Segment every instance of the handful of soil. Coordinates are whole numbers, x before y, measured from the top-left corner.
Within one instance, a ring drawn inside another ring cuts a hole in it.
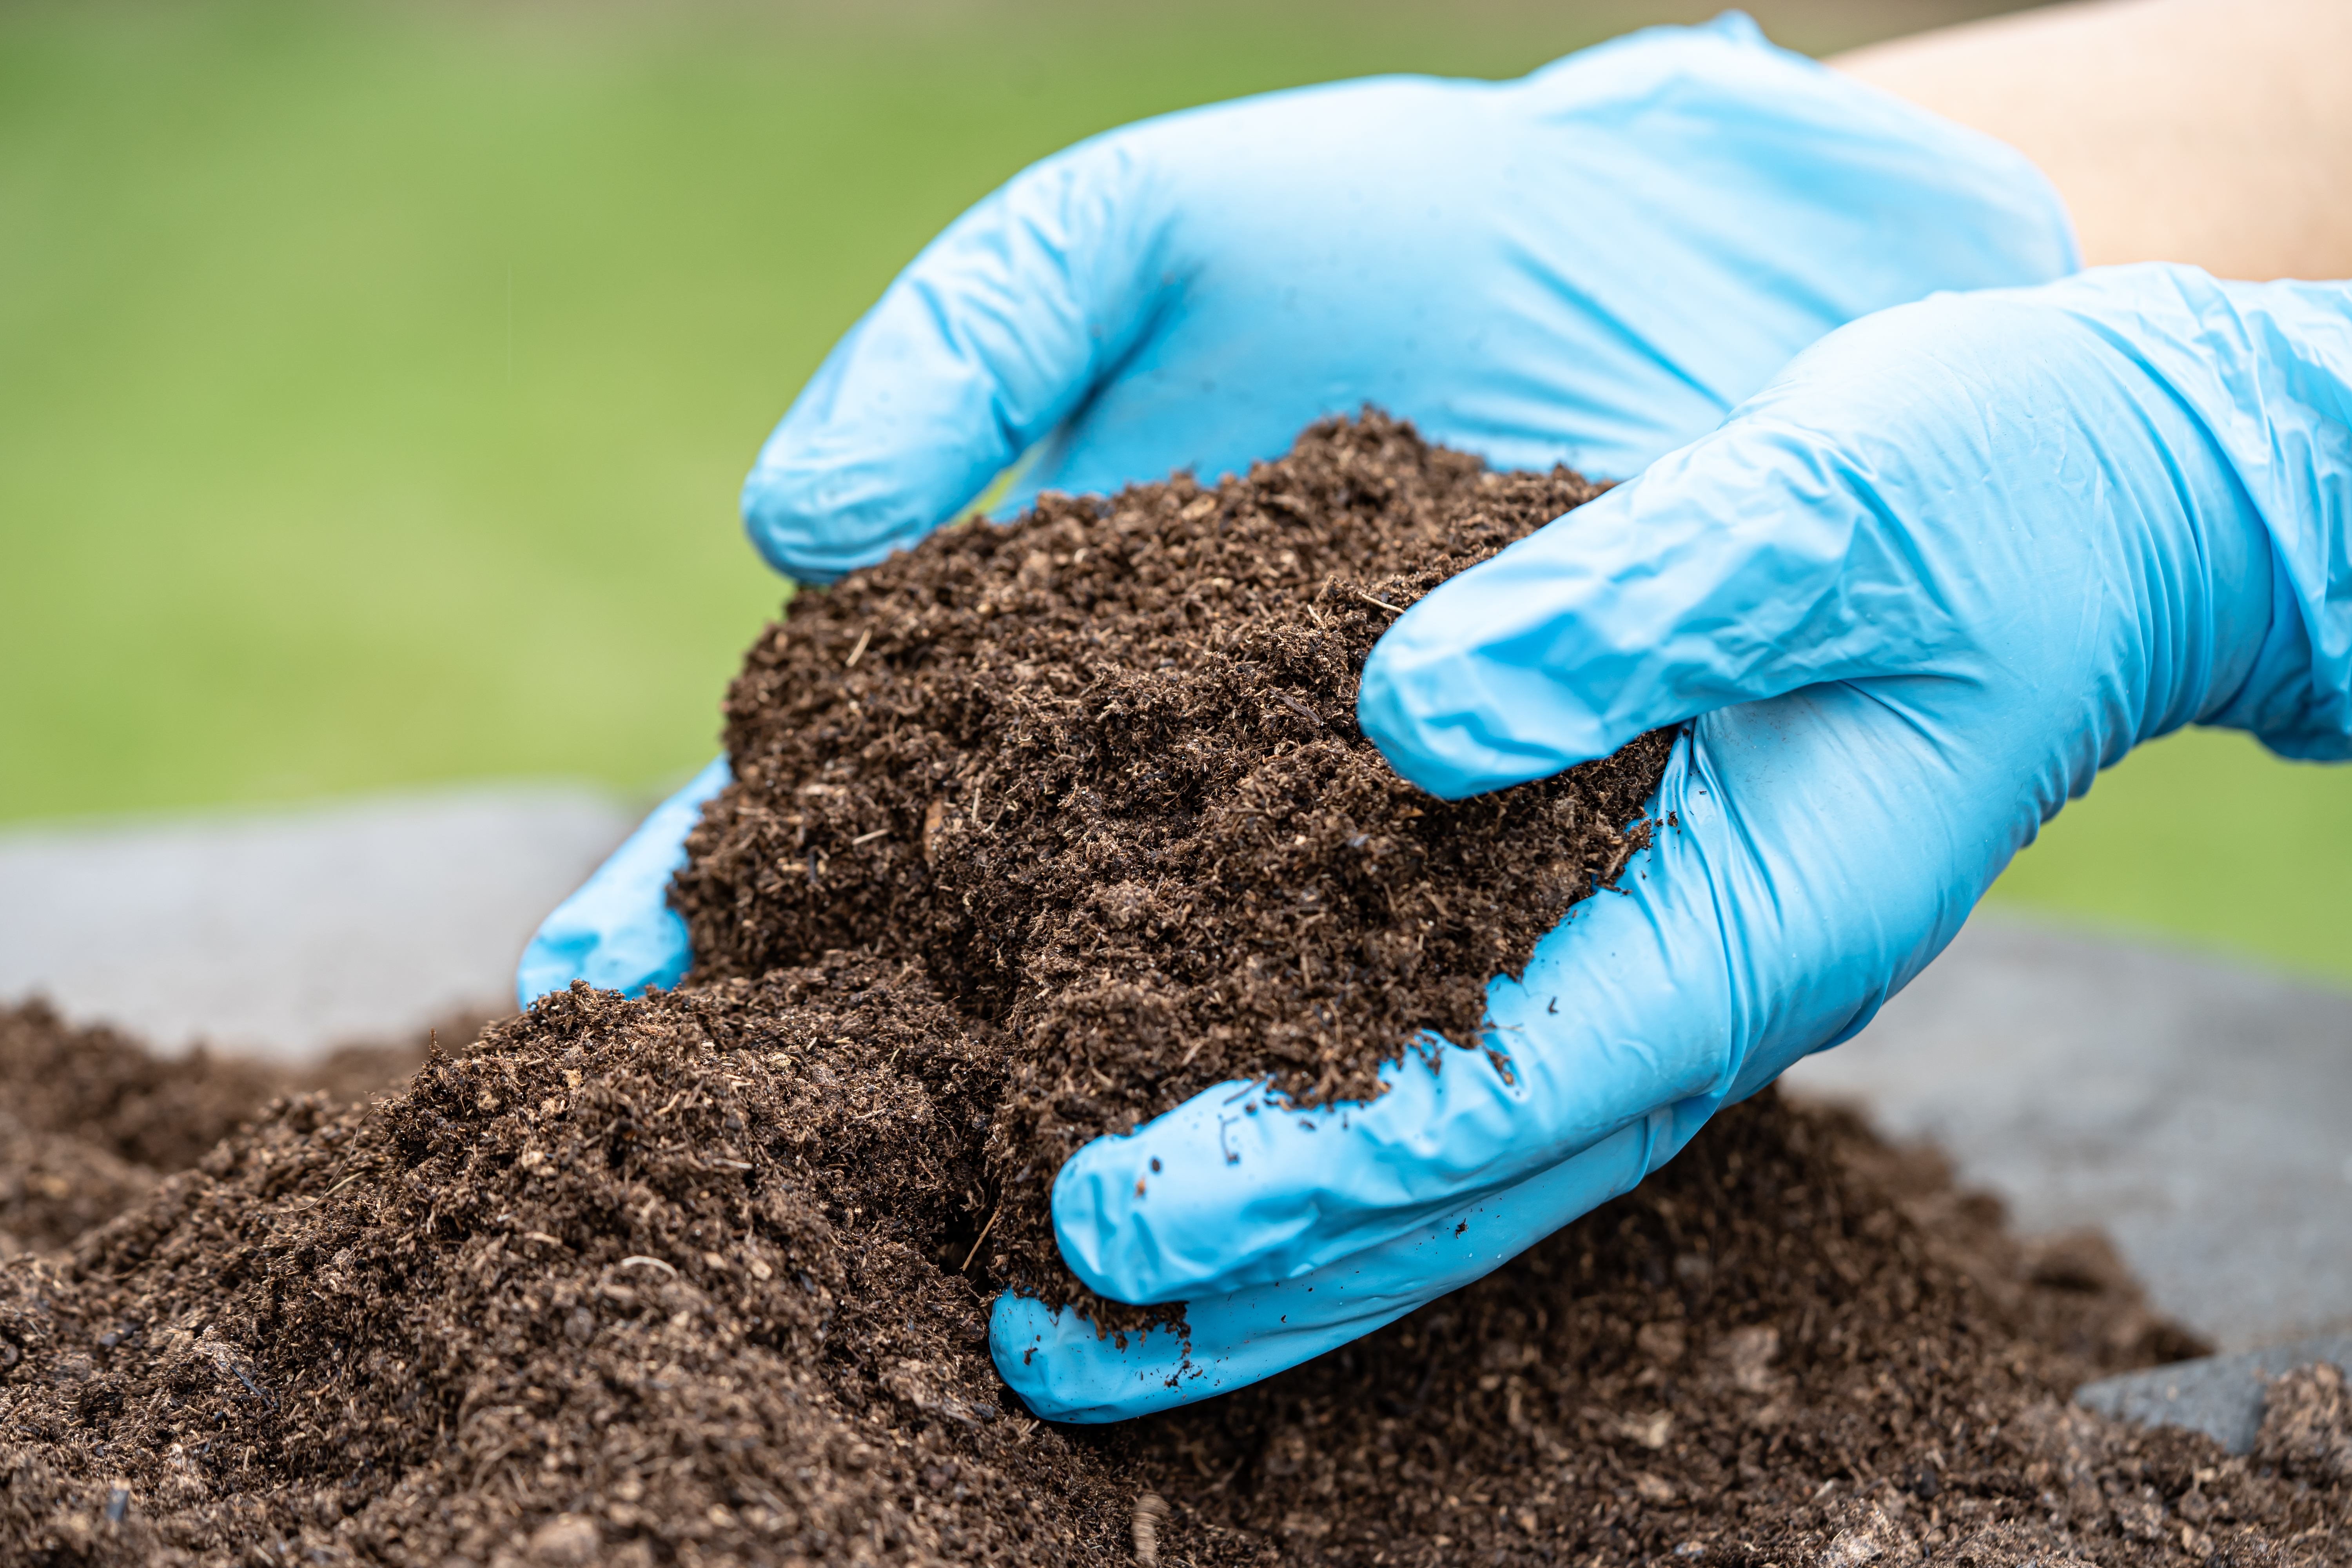
[[[1377,1095],[1379,1068],[1432,1033],[1462,1047],[1481,1045],[1487,981],[1523,969],[1538,939],[1649,842],[1641,815],[1672,746],[1663,731],[1561,776],[1453,804],[1402,782],[1354,722],[1357,680],[1373,641],[1420,595],[1600,492],[1572,472],[1500,474],[1370,411],[1311,427],[1287,457],[1207,489],[1182,477],[1100,499],[1048,496],[1013,525],[957,528],[796,604],[754,647],[726,705],[735,784],[708,805],[672,895],[691,931],[698,984],[856,952],[924,973],[1004,1066],[973,1227],[990,1225],[984,1278],[1124,1324],[1151,1317],[1091,1298],[1063,1267],[1050,1233],[1049,1184],[1069,1152],[1230,1079],[1261,1079],[1303,1106]]]

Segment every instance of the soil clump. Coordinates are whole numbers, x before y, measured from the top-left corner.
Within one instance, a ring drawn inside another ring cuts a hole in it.
[[[1652,827],[1641,818],[1674,742],[1664,731],[1559,776],[1458,803],[1436,800],[1401,780],[1355,723],[1356,684],[1371,645],[1421,595],[1601,492],[1570,470],[1500,474],[1370,410],[1311,427],[1285,458],[1205,489],[1185,475],[1102,499],[1048,495],[1014,524],[953,528],[796,603],[753,647],[725,707],[735,783],[707,807],[672,897],[690,926],[698,984],[854,951],[916,967],[989,1037],[1007,1068],[986,1160],[987,1278],[1120,1324],[1168,1314],[1100,1301],[1066,1273],[1053,1243],[1047,1194],[1062,1161],[1087,1140],[1131,1127],[1222,1081],[1260,1079],[1303,1107],[1377,1095],[1379,1068],[1421,1041],[1481,1046],[1487,981],[1522,971],[1538,939],[1647,846]]]

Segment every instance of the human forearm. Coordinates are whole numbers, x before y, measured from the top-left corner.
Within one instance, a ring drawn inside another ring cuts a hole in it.
[[[2352,267],[2352,94],[2342,90],[2344,62],[2352,57],[2352,6],[2340,0],[2091,0],[1933,31],[1833,58],[1832,66],[2014,145],[2034,160],[2058,187],[2074,216],[2086,266],[2144,260],[2189,262],[2225,278],[2347,278]]]

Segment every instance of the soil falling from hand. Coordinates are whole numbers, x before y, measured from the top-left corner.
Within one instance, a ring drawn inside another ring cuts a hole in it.
[[[799,606],[755,651],[730,710],[741,785],[709,816],[681,891],[706,966],[691,986],[632,1001],[578,986],[435,1057],[384,1101],[278,1097],[209,1153],[156,1140],[182,1071],[115,1039],[99,1050],[42,1013],[0,1016],[0,1181],[26,1233],[0,1269],[0,1562],[480,1564],[1128,1562],[1394,1563],[2351,1563],[2342,1381],[2304,1375],[2252,1458],[2106,1423],[2061,1403],[2079,1380],[2198,1348],[2148,1312],[2095,1243],[2032,1256],[1933,1164],[1769,1094],[1724,1112],[1664,1171],[1474,1286],[1283,1377],[1195,1408],[1114,1428],[1055,1428],[1022,1412],[988,1362],[983,1322],[995,1281],[1055,1267],[1020,1226],[1021,1170],[1227,1077],[1276,1073],[1302,1098],[1358,1092],[1422,1028],[1475,1042],[1479,985],[1601,879],[1639,868],[1637,814],[1664,746],[1507,799],[1507,835],[1397,786],[1350,727],[1353,669],[1394,606],[1590,492],[1568,475],[1502,478],[1374,418],[1315,432],[1293,458],[1209,492],[1181,481],[1097,503],[1052,500],[1019,530],[963,530]],[[1351,984],[1344,1027],[1300,1021]],[[1425,904],[1472,886],[1485,905]]]

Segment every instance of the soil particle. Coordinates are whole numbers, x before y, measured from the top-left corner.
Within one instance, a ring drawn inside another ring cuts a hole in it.
[[[1159,1527],[1169,1512],[1166,1502],[1155,1493],[1144,1492],[1137,1499],[1132,1520],[1132,1542],[1135,1561],[1139,1568],[1157,1568],[1159,1561]]]
[[[1207,489],[1182,477],[1101,499],[1048,496],[1013,525],[954,528],[795,605],[753,647],[726,705],[735,784],[707,808],[672,895],[692,934],[697,984],[854,950],[914,964],[992,1037],[1009,1075],[990,1136],[980,1280],[1086,1306],[1104,1324],[1165,1315],[1095,1300],[1065,1270],[1052,1239],[1047,1192],[1062,1160],[1087,1140],[1133,1126],[1220,1082],[1256,1078],[1304,1106],[1378,1094],[1378,1068],[1429,1037],[1481,1047],[1487,982],[1522,970],[1539,935],[1633,862],[1652,831],[1641,817],[1673,744],[1666,731],[1554,778],[1455,804],[1435,800],[1400,780],[1354,721],[1363,658],[1399,612],[1434,587],[1600,492],[1570,470],[1502,475],[1370,411],[1311,427],[1287,456]]]

